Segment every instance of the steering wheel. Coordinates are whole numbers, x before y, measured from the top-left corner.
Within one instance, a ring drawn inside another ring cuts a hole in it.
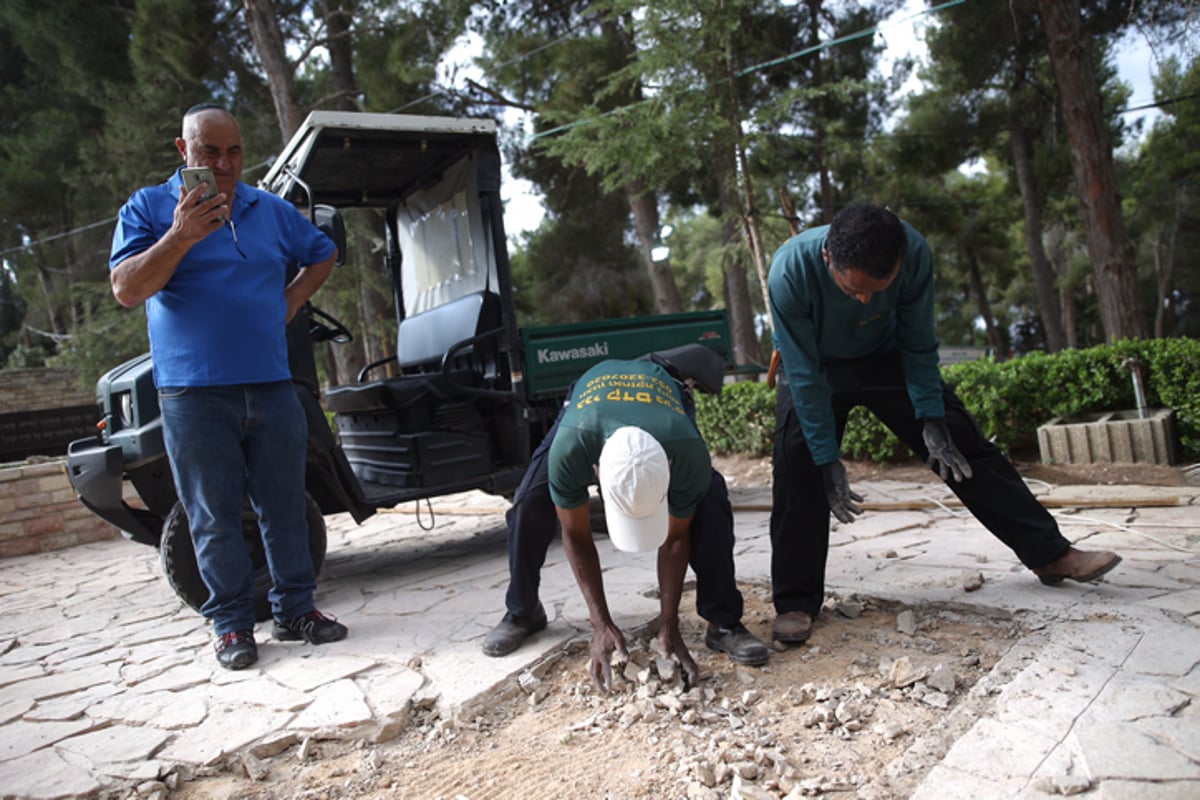
[[[344,344],[353,341],[353,335],[342,323],[327,313],[309,303],[310,318],[309,323],[309,333],[314,342],[332,341],[337,344]]]

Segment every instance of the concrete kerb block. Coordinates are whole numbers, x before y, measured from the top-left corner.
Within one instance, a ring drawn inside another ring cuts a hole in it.
[[[1094,463],[1142,463],[1170,465],[1176,462],[1176,440],[1173,409],[1151,409],[1143,419],[1136,410],[1116,411],[1067,417],[1055,417],[1037,429],[1041,463],[1085,464]]]

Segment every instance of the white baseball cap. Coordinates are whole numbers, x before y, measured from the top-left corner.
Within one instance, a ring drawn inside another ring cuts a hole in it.
[[[667,500],[670,476],[667,456],[660,443],[643,429],[632,426],[617,428],[607,439],[599,457],[598,474],[609,536],[614,545],[620,550],[634,552],[655,550],[666,541],[668,530],[668,509]]]

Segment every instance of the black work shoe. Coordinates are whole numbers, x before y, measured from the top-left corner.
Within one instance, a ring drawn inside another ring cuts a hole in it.
[[[323,644],[344,639],[349,632],[346,626],[314,609],[306,614],[286,621],[276,618],[274,622],[273,635],[277,641],[290,641],[303,640],[311,644]]]
[[[239,670],[250,666],[258,660],[258,654],[255,640],[251,629],[242,631],[228,632],[219,636],[215,644],[216,658],[221,667],[232,670]]]
[[[813,617],[804,611],[789,611],[778,614],[773,624],[773,639],[785,644],[799,644],[805,642],[811,637],[813,630]]]
[[[484,654],[496,657],[507,655],[517,649],[527,637],[546,628],[548,622],[544,607],[539,604],[534,615],[527,617],[517,616],[510,612],[506,613],[501,621],[488,633],[483,642],[482,649]]]
[[[745,665],[756,666],[764,664],[769,660],[769,648],[750,632],[740,622],[732,626],[726,627],[710,624],[707,630],[705,641],[708,648],[714,651],[727,653],[734,662]]]

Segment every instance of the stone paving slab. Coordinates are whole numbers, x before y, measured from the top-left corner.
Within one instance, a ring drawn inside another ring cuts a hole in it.
[[[351,626],[348,640],[321,647],[272,641],[269,625],[259,627],[260,663],[236,674],[216,667],[207,623],[175,598],[162,578],[153,549],[115,540],[0,563],[0,796],[36,799],[95,796],[188,767],[217,764],[247,749],[265,758],[311,736],[387,740],[405,727],[415,708],[434,706],[463,715],[511,685],[512,676],[543,663],[567,643],[588,635],[587,611],[559,544],[551,547],[540,589],[551,623],[515,653],[495,660],[480,653],[481,639],[502,614],[507,575],[503,500],[475,493],[437,500],[416,515],[412,506],[381,512],[360,526],[344,515],[329,517],[329,552],[318,590],[318,604]],[[1032,798],[1090,790],[1089,797],[1169,799],[1200,796],[1200,510],[1195,487],[1034,487],[1074,542],[1119,550],[1126,559],[1103,583],[1044,588],[939,485],[879,481],[858,486],[874,509],[853,524],[832,526],[828,590],[915,606],[934,604],[1017,618],[1028,632],[976,688],[991,710],[971,725],[913,794],[919,798]],[[616,551],[603,537],[597,541],[614,616],[626,630],[651,624],[656,616],[654,559]],[[769,488],[734,489],[737,575],[744,585],[766,586],[770,577]],[[972,574],[984,579],[974,592],[964,588]]]

